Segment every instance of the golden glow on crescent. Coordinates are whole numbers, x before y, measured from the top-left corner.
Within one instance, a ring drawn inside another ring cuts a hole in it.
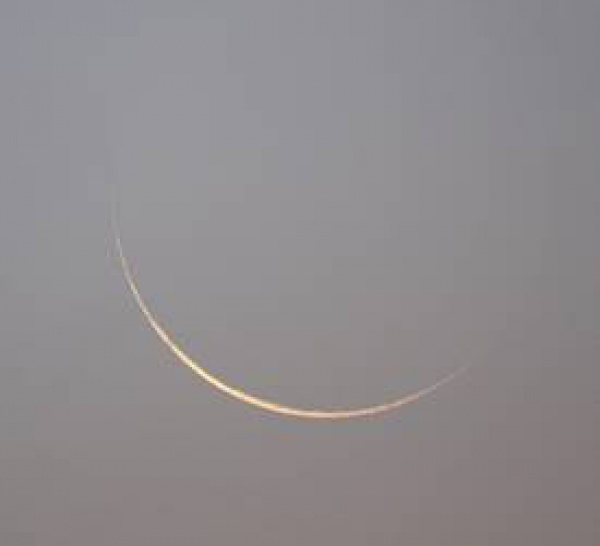
[[[305,409],[283,405],[269,400],[252,395],[240,389],[229,385],[219,378],[212,374],[191,357],[176,343],[153,315],[141,295],[124,252],[117,224],[115,212],[113,216],[113,224],[117,249],[120,262],[125,279],[131,291],[140,310],[149,324],[160,339],[177,358],[182,363],[215,388],[241,402],[275,414],[303,419],[320,420],[344,420],[378,415],[407,405],[420,399],[436,390],[451,381],[461,373],[466,370],[467,366],[461,367],[434,384],[398,399],[385,403],[361,408],[337,410]]]

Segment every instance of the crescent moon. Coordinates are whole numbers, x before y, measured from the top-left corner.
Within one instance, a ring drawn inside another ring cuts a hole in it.
[[[124,251],[117,220],[116,207],[113,207],[113,229],[115,242],[121,269],[128,287],[138,307],[148,324],[162,342],[179,361],[186,366],[194,373],[219,391],[238,401],[248,405],[273,414],[305,420],[349,420],[380,415],[408,405],[432,393],[441,387],[449,383],[466,370],[468,366],[460,367],[437,382],[431,385],[397,399],[371,406],[337,410],[311,409],[289,406],[251,394],[238,387],[234,387],[212,373],[184,351],[161,324],[149,308],[141,294]]]

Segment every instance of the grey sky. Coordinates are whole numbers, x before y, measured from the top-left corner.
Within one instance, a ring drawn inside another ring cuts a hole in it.
[[[594,545],[600,541],[600,394],[600,183],[600,64],[600,3],[589,1],[284,2],[40,2],[3,2],[0,8],[0,247],[3,253],[0,286],[0,543],[8,545],[345,545]],[[376,403],[423,387],[468,361],[473,370],[430,398],[381,419],[343,424],[310,424],[271,417],[223,397],[176,364],[144,324],[119,273],[110,232],[109,185],[118,186],[124,242],[145,296],[168,328],[213,371],[252,392],[292,405],[338,407]]]

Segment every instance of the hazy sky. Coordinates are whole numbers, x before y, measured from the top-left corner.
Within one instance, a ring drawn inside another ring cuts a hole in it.
[[[0,544],[8,546],[320,545],[593,546],[600,543],[600,101],[600,4],[596,0],[278,1],[3,1],[0,10],[0,304]],[[144,323],[120,274],[110,230],[109,185],[118,186],[124,243],[148,303],[173,333],[214,372],[252,392],[291,405],[337,408],[378,403],[421,388],[467,362],[472,371],[425,400],[379,419],[337,424],[305,423],[267,415],[222,396],[176,363]]]

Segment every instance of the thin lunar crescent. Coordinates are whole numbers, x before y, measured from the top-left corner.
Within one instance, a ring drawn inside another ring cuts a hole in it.
[[[113,226],[116,246],[120,263],[125,279],[139,309],[150,326],[164,344],[175,356],[179,361],[208,383],[223,393],[241,402],[271,413],[294,418],[312,420],[346,420],[379,415],[407,405],[428,395],[454,379],[468,367],[466,366],[459,368],[436,383],[420,390],[391,401],[371,406],[337,410],[311,409],[288,406],[260,397],[250,394],[239,388],[232,386],[213,374],[185,352],[167,332],[155,317],[143,298],[135,280],[129,263],[125,255],[118,226],[115,210],[113,208]]]

